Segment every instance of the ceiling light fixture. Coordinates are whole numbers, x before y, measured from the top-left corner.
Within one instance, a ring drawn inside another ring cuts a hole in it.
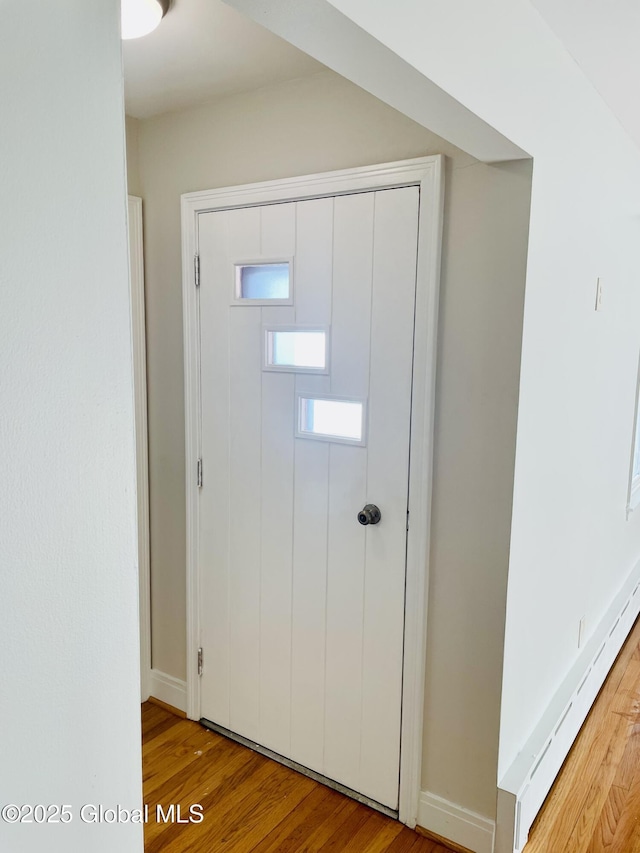
[[[121,0],[121,28],[122,40],[135,39],[147,35],[157,27],[169,8],[170,0]]]

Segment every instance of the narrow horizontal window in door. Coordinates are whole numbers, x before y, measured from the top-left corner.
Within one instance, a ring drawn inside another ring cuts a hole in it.
[[[293,327],[266,327],[264,331],[264,366],[266,370],[303,372],[328,373],[328,330],[320,328],[305,328]]]
[[[363,401],[334,398],[307,397],[300,395],[298,399],[297,415],[298,419],[296,434],[299,437],[365,446],[365,420],[366,406]]]
[[[234,300],[235,304],[272,304],[276,303],[285,304],[292,304],[292,277],[291,272],[292,264],[290,260],[278,260],[266,262],[250,262],[235,264]]]

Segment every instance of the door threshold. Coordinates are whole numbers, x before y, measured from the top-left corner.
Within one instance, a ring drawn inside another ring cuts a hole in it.
[[[296,762],[219,725],[201,717],[199,721],[201,725],[254,751],[310,778],[391,818],[398,819],[398,810],[394,810],[370,798]]]

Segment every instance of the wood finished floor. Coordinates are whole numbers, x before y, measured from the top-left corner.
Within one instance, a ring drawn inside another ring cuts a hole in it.
[[[279,764],[151,703],[145,703],[142,710],[144,795],[151,816],[145,827],[145,853],[284,853],[442,853],[451,853],[446,848],[419,835],[391,819]],[[180,804],[182,816],[187,815],[190,805],[198,803],[204,807],[204,821],[200,824],[161,824],[153,819],[156,803],[166,807],[172,803]]]
[[[602,689],[532,829],[523,853],[613,853],[640,853],[640,620],[634,627]]]
[[[158,824],[151,819],[145,828],[145,853],[344,853],[449,853],[448,848],[422,837],[398,823],[299,774],[153,704],[146,702],[143,706],[143,755],[145,803],[150,804],[152,816],[156,804],[181,803],[183,815],[194,802],[204,806],[204,823],[197,825]],[[634,627],[596,701],[534,825],[523,853],[640,853],[640,620]]]

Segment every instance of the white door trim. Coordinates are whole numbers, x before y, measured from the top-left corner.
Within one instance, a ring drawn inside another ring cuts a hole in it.
[[[430,529],[440,258],[443,212],[443,156],[437,155],[411,160],[182,195],[183,316],[185,359],[186,479],[187,537],[187,717],[200,720],[200,690],[197,649],[200,645],[199,597],[200,583],[198,562],[197,463],[200,456],[201,436],[199,403],[198,316],[199,305],[194,261],[198,253],[198,214],[212,211],[414,185],[420,187],[420,199],[409,484],[409,510],[411,522],[408,532],[402,703],[399,820],[413,828],[417,821],[420,792],[425,668],[427,589]]]
[[[149,528],[148,459],[146,359],[145,310],[144,283],[142,198],[128,195],[131,317],[136,461],[137,520],[139,589],[141,691],[141,702],[146,701],[150,697],[151,683],[150,565]]]

